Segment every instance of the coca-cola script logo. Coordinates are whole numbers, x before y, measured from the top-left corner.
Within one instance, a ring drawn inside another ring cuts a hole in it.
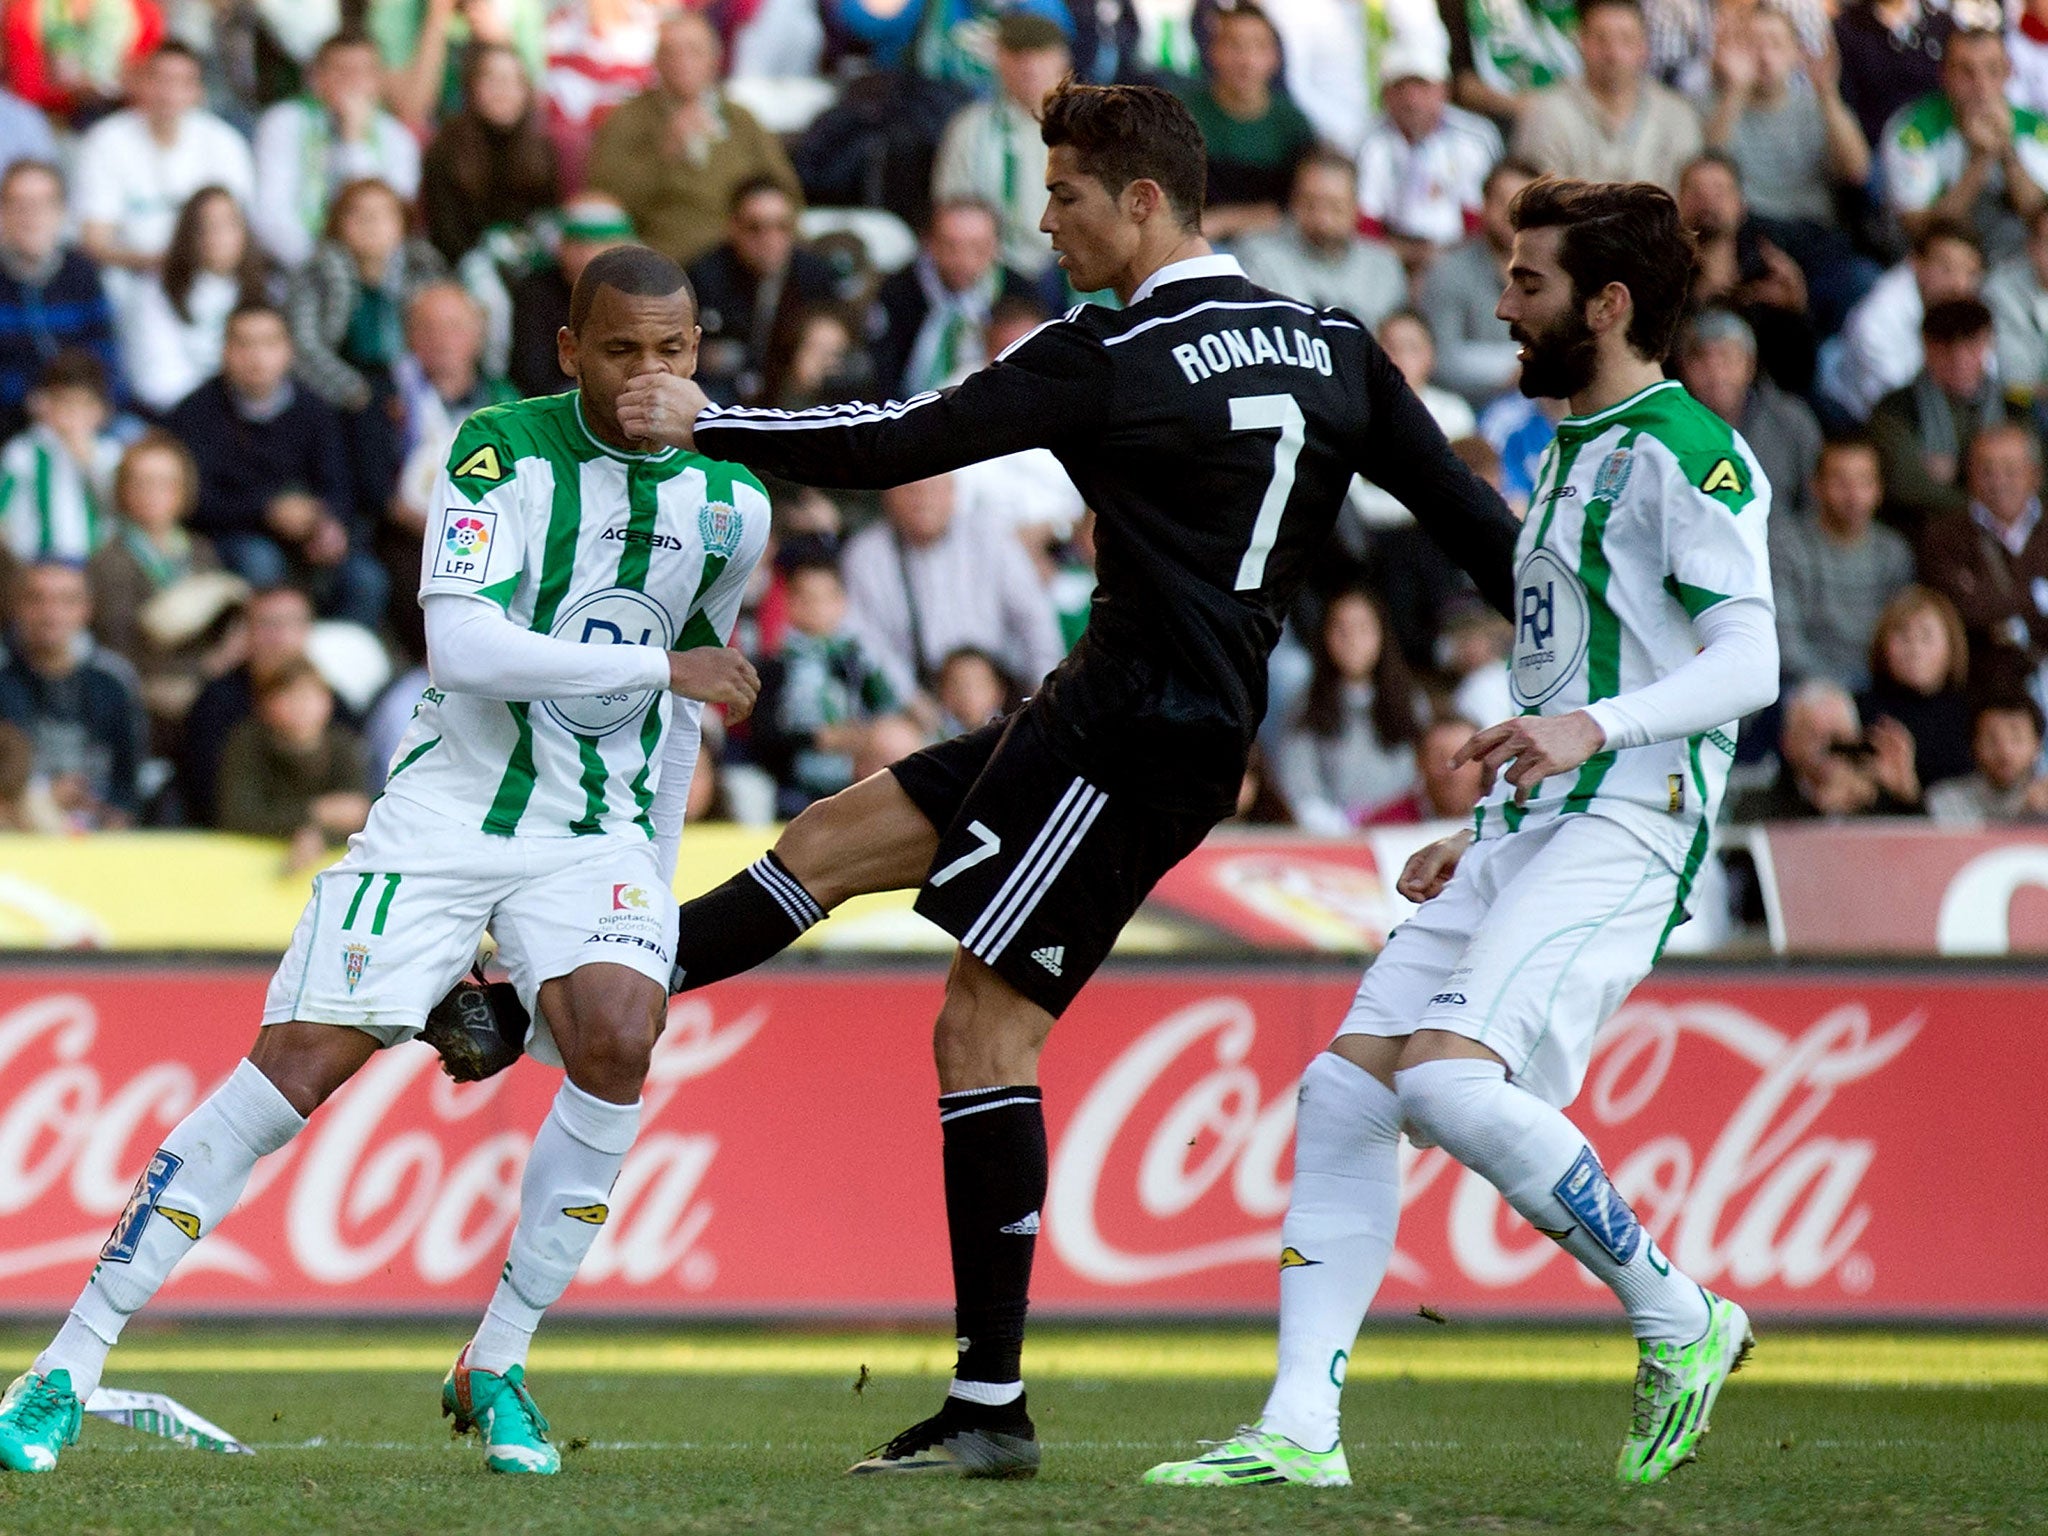
[[[259,1164],[237,1210],[281,1197],[286,1251],[298,1275],[275,1275],[228,1223],[195,1249],[172,1278],[224,1273],[260,1288],[351,1287],[398,1264],[429,1286],[446,1286],[494,1274],[518,1215],[520,1179],[534,1126],[485,1130],[509,1117],[491,1109],[511,1078],[458,1087],[438,1074],[431,1050],[410,1045],[379,1054],[320,1113],[292,1146]],[[10,1221],[0,1250],[0,1280],[65,1265],[84,1272],[127,1200],[136,1172],[160,1140],[209,1090],[183,1062],[155,1061],[121,1082],[109,1082],[93,1057],[100,1021],[88,997],[63,992],[39,997],[0,1017],[0,1207],[0,1219],[28,1211],[62,1185],[75,1230],[32,1234]],[[578,1287],[623,1284],[702,1292],[717,1279],[717,1260],[701,1241],[714,1212],[701,1187],[719,1148],[716,1136],[673,1129],[663,1118],[682,1085],[714,1071],[744,1049],[766,1020],[765,1007],[720,1024],[708,1002],[684,998],[673,1005],[646,1084],[642,1128],[608,1200],[612,1213],[578,1275]]]
[[[1856,1246],[1874,1218],[1860,1188],[1877,1150],[1871,1138],[1831,1134],[1822,1119],[1841,1090],[1886,1068],[1915,1037],[1923,1021],[1917,1013],[1879,1031],[1862,1003],[1844,1002],[1795,1035],[1724,1003],[1638,1001],[1622,1009],[1603,1031],[1577,1113],[1607,1160],[1612,1179],[1666,1251],[1700,1282],[1805,1289],[1832,1277],[1845,1293],[1863,1294],[1876,1282],[1874,1266]],[[1295,1098],[1293,1080],[1265,1086],[1251,1063],[1259,1022],[1248,1003],[1223,995],[1185,1007],[1145,1031],[1092,1086],[1068,1124],[1053,1161],[1046,1230],[1058,1258],[1082,1278],[1110,1287],[1143,1286],[1229,1265],[1274,1262],[1280,1248]],[[1492,1186],[1436,1150],[1418,1151],[1403,1141],[1402,1206],[1415,1207],[1450,1173],[1453,1178],[1444,1243],[1410,1232],[1388,1271],[1392,1281],[1425,1285],[1432,1277],[1417,1252],[1445,1252],[1466,1282],[1496,1291],[1525,1284],[1560,1258],[1560,1250],[1508,1209]],[[1714,1079],[1749,1074],[1740,1102],[1704,1110],[1671,1077],[1681,1047],[1697,1068],[1701,1047],[1727,1054]],[[1212,1210],[1204,1231],[1242,1231],[1175,1247],[1169,1236],[1177,1218],[1226,1191],[1236,1211],[1227,1218]],[[1726,1116],[1703,1135],[1702,1113]]]

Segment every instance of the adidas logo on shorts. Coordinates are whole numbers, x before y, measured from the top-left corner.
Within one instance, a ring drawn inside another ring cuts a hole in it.
[[[1018,1220],[1000,1227],[999,1232],[1006,1235],[1035,1236],[1039,1235],[1041,1227],[1040,1211],[1034,1210]]]
[[[1062,973],[1064,947],[1057,945],[1043,947],[1033,952],[1031,957],[1052,975],[1058,978]]]

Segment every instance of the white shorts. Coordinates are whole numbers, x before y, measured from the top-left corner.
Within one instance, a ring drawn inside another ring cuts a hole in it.
[[[1588,1067],[1596,1033],[1650,970],[1679,906],[1678,875],[1640,840],[1614,821],[1592,814],[1572,814],[1468,848],[1450,885],[1396,929],[1366,973],[1339,1033],[1402,1038],[1421,1029],[1446,1030],[1485,1045],[1506,1062],[1512,1079],[1560,1109],[1575,1099]]]
[[[345,858],[320,874],[265,998],[264,1024],[298,1020],[359,1028],[388,1045],[417,1035],[428,1012],[472,965],[487,926],[525,1006],[537,1019],[527,1047],[541,1061],[559,1065],[559,1056],[534,1007],[540,985],[592,962],[620,963],[667,986],[677,934],[677,906],[659,875],[653,843],[636,837],[502,837],[459,823],[411,801],[387,795],[376,802],[364,831],[351,837]]]

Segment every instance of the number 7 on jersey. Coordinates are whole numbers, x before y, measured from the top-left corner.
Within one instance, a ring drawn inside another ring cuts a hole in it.
[[[1232,431],[1280,430],[1274,446],[1273,470],[1253,526],[1249,544],[1241,560],[1235,580],[1234,591],[1255,590],[1263,584],[1266,561],[1278,537],[1281,521],[1294,484],[1297,460],[1305,441],[1305,419],[1297,402],[1292,395],[1278,394],[1230,398]]]

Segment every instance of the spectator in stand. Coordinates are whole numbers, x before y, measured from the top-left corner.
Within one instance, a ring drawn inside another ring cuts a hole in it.
[[[560,234],[553,261],[539,265],[510,285],[511,341],[508,372],[515,387],[526,397],[564,392],[571,383],[559,366],[558,334],[568,321],[573,285],[589,261],[606,250],[635,240],[634,226],[621,207],[610,198],[585,193],[563,208],[559,216]]]
[[[546,38],[548,57],[545,73],[534,77],[542,82],[550,135],[558,145],[564,188],[582,186],[594,130],[613,109],[647,89],[653,80],[653,59],[661,22],[673,9],[672,0],[611,0],[605,5],[570,4],[551,7]]]
[[[1438,258],[1424,278],[1418,306],[1436,337],[1438,359],[1435,382],[1460,394],[1477,410],[1513,386],[1519,372],[1519,345],[1508,335],[1508,326],[1495,312],[1505,286],[1513,233],[1506,211],[1516,194],[1539,174],[1526,163],[1509,157],[1496,164],[1485,178],[1477,232]]]
[[[984,201],[999,211],[1002,264],[1053,290],[1063,290],[1048,236],[1037,228],[1047,199],[1043,183],[1044,152],[1038,122],[1044,99],[1072,65],[1066,38],[1057,23],[1027,10],[1005,11],[996,24],[995,66],[1001,90],[994,98],[963,107],[946,126],[933,167],[932,196],[935,203],[966,199]]]
[[[354,732],[334,721],[335,696],[309,660],[291,660],[256,686],[253,714],[236,725],[222,748],[217,786],[220,830],[289,841],[288,870],[309,868],[365,825],[370,805],[362,741]]]
[[[200,385],[219,371],[226,318],[237,306],[265,301],[271,278],[270,264],[254,243],[244,208],[227,189],[215,186],[198,190],[181,211],[159,270],[140,285],[120,327],[125,370],[139,402],[160,417]]]
[[[1272,766],[1276,782],[1302,829],[1324,836],[1344,836],[1410,787],[1415,777],[1427,701],[1394,644],[1379,599],[1362,587],[1338,593],[1327,605],[1313,653],[1313,671],[1303,702],[1278,739]]]
[[[36,107],[62,120],[89,115],[120,100],[129,68],[156,47],[164,34],[163,11],[155,0],[7,0],[0,16],[0,57],[4,57],[11,89]]]
[[[1855,114],[1867,143],[1879,144],[1894,113],[1939,89],[1941,56],[1955,28],[1955,18],[1944,0],[1853,0],[1838,11],[1834,24],[1836,45],[1841,58],[1841,88],[1845,102]]]
[[[897,713],[903,702],[883,668],[868,654],[848,620],[848,596],[837,564],[828,547],[813,542],[798,544],[780,565],[785,578],[789,627],[778,652],[773,725],[778,744],[778,810],[787,816],[852,784],[855,761],[875,720]]]
[[[642,240],[685,266],[716,246],[724,233],[734,191],[742,184],[764,176],[782,186],[793,200],[801,200],[802,190],[779,141],[720,89],[721,43],[711,21],[700,12],[683,11],[662,22],[655,63],[658,85],[615,110],[598,131],[589,169],[589,186],[613,196],[628,212]]]
[[[1804,59],[1794,22],[1783,11],[1763,5],[1722,27],[1714,57],[1715,93],[1703,136],[1711,147],[1726,151],[1738,166],[1745,200],[1768,239],[1799,264],[1813,298],[1821,333],[1833,334],[1848,311],[1879,276],[1879,267],[1857,251],[1839,224],[1835,208],[1836,189],[1861,189],[1873,167],[1870,146],[1839,92],[1839,60],[1832,48]]]
[[[1889,270],[1851,312],[1842,330],[1839,365],[1821,384],[1834,405],[1854,421],[1865,422],[1878,400],[1912,381],[1924,364],[1920,330],[1927,310],[1948,300],[1978,298],[1986,268],[1981,248],[1968,225],[1941,220],[1923,227],[1915,238],[1910,259]]]
[[[0,175],[21,159],[57,163],[60,153],[56,139],[46,115],[12,91],[0,85]]]
[[[46,783],[71,824],[82,831],[131,825],[139,811],[138,773],[143,757],[145,722],[125,664],[100,652],[90,640],[91,601],[84,571],[72,563],[46,562],[23,567],[16,580],[12,606],[13,632],[0,669],[0,718],[26,732],[34,747],[34,774]]]
[[[1757,338],[1748,323],[1727,309],[1711,308],[1696,312],[1681,335],[1676,372],[1690,393],[1743,435],[1772,487],[1774,523],[1806,516],[1810,484],[1819,456],[1823,434],[1809,407],[1759,372]]]
[[[328,39],[315,54],[306,78],[310,94],[279,102],[263,113],[255,133],[256,199],[250,215],[260,243],[282,265],[295,269],[307,260],[327,225],[330,205],[338,190],[349,183],[374,178],[389,184],[401,199],[410,200],[419,190],[421,175],[420,143],[401,121],[380,106],[380,62],[375,44],[361,33],[344,31]]]
[[[1915,585],[1898,592],[1881,613],[1872,638],[1870,656],[1871,685],[1857,696],[1857,705],[1875,743],[1879,725],[1904,734],[1912,749],[1909,757],[1915,783],[1929,786],[1970,772],[1970,711],[1966,689],[1972,669],[1970,647],[1957,609],[1937,592]],[[1902,799],[1914,798],[1904,794],[1902,774],[1897,792]]]
[[[1467,822],[1486,789],[1484,764],[1477,759],[1454,765],[1452,758],[1479,729],[1471,720],[1452,714],[1431,720],[1416,745],[1417,775],[1408,792],[1370,812],[1361,824],[1367,826],[1409,825],[1439,821]]]
[[[696,378],[717,403],[731,404],[758,391],[769,339],[783,314],[833,300],[839,281],[831,263],[797,242],[798,206],[782,185],[770,177],[758,177],[741,184],[733,194],[725,241],[692,263],[688,273],[696,295],[698,319],[702,331]]]
[[[1926,794],[1926,809],[1936,824],[1961,828],[2048,820],[2048,776],[2037,772],[2047,726],[2041,706],[2023,693],[1989,699],[1976,709],[1972,730],[1973,773],[1932,786]]]
[[[386,70],[385,95],[391,110],[423,137],[461,110],[478,55],[495,48],[507,51],[527,80],[538,80],[547,66],[548,0],[369,0],[363,5],[365,29],[377,45]]]
[[[1779,749],[1780,768],[1774,783],[1731,797],[1728,819],[1739,824],[1914,812],[1919,807],[1920,789],[1914,770],[1911,741],[1893,721],[1879,721],[1865,736],[1854,699],[1837,682],[1815,677],[1796,687],[1784,703]]]
[[[2038,411],[2048,407],[2048,203],[2032,217],[2026,249],[1997,263],[1983,284],[1982,296],[1994,319],[1998,376],[2010,399]]]
[[[1078,14],[1089,7],[1058,0],[900,0],[831,0],[830,11],[836,24],[861,43],[866,54],[880,70],[906,73],[945,85],[956,95],[990,96],[1000,74],[991,70],[989,36],[1004,14],[1014,11],[1036,15],[1056,25],[1066,45],[1075,41]],[[1182,11],[1180,22],[1189,23],[1194,0],[1173,0]],[[1083,66],[1090,61],[1091,49],[1080,54]],[[1092,78],[1084,68],[1076,68],[1082,78]]]
[[[397,409],[399,479],[376,533],[376,546],[395,591],[403,592],[417,585],[423,541],[434,486],[461,426],[474,411],[517,397],[509,383],[484,373],[485,321],[480,305],[460,284],[444,281],[419,289],[404,312],[406,350],[392,366]],[[418,603],[400,602],[387,618],[406,652],[416,659],[425,657],[423,622]]]
[[[1882,178],[1887,200],[1909,235],[1917,236],[1937,221],[1961,220],[1972,226],[1988,255],[1996,260],[2023,247],[2027,223],[2048,197],[2048,123],[2012,105],[2005,96],[2010,67],[2002,34],[1986,31],[1957,31],[1948,42],[1941,69],[1941,89],[1900,110],[1886,127],[1881,146]]]
[[[940,202],[933,211],[914,263],[884,280],[876,294],[872,349],[877,393],[901,401],[925,390],[945,386],[988,363],[988,333],[997,304],[1005,300],[1032,302],[1033,284],[1025,276],[1000,263],[998,214],[989,204],[971,198]]]
[[[560,202],[560,183],[555,146],[546,133],[531,80],[517,50],[505,43],[472,46],[464,63],[462,107],[436,131],[424,158],[420,198],[428,238],[451,267],[476,245],[487,230],[500,226],[522,227]]]
[[[404,319],[413,298],[448,277],[440,255],[423,239],[407,236],[407,206],[386,183],[366,179],[343,186],[333,203],[324,239],[293,279],[288,303],[297,378],[339,413],[353,479],[351,506],[345,516],[359,533],[375,529],[383,520],[402,468],[398,394],[393,368],[405,350]]]
[[[793,411],[863,399],[873,392],[872,362],[860,344],[854,325],[838,307],[826,305],[792,311],[783,318],[772,335],[762,370],[758,403]]]
[[[2020,0],[2019,4],[2008,11],[2012,23],[2005,34],[2012,68],[2007,94],[2014,104],[2037,116],[2048,115],[2048,4],[2041,0]]]
[[[1449,105],[1449,63],[1439,38],[1427,38],[1386,48],[1381,68],[1381,113],[1369,128],[1359,155],[1358,203],[1366,232],[1392,241],[1409,272],[1424,273],[1439,254],[1464,240],[1478,224],[1486,176],[1504,154],[1500,132],[1486,117]]]
[[[901,700],[914,699],[946,655],[963,645],[987,650],[1016,678],[1039,680],[1062,659],[1064,651],[1052,605],[1025,550],[1006,528],[978,508],[957,509],[952,477],[942,476],[895,487],[882,493],[884,520],[855,535],[845,547],[842,563],[852,627]]]
[[[1992,364],[1993,326],[1989,309],[1977,299],[1955,299],[1929,307],[1921,324],[1924,364],[1912,382],[1882,399],[1872,413],[1868,433],[1882,455],[1887,491],[1884,514],[1888,522],[1915,539],[1932,518],[1966,509],[1969,499],[1962,483],[1963,448],[1979,432],[2006,419],[2005,402]]]
[[[976,647],[959,647],[941,662],[934,683],[934,698],[940,717],[937,734],[941,740],[972,731],[1006,714],[1014,705],[1016,692],[1014,684],[994,657]]]
[[[1830,0],[1733,0],[1717,5],[1708,0],[1643,0],[1650,45],[1650,69],[1653,76],[1695,101],[1705,102],[1711,97],[1713,59],[1719,38],[1731,29],[1738,31],[1763,3],[1782,11],[1791,23],[1798,46],[1805,53],[1819,53],[1830,43]]]
[[[24,426],[26,397],[46,364],[60,352],[76,348],[92,352],[106,368],[117,401],[121,395],[112,315],[96,263],[63,242],[66,215],[64,182],[54,164],[22,159],[0,174],[0,434],[11,436]]]
[[[1278,223],[1299,163],[1316,146],[1316,131],[1279,82],[1282,60],[1279,36],[1272,21],[1253,0],[1216,12],[1205,49],[1206,75],[1201,81],[1181,84],[1185,101],[1208,146],[1208,173],[1202,226],[1207,238],[1224,240]]]
[[[2033,432],[2018,423],[2002,423],[1978,433],[1965,450],[1968,507],[1930,520],[1919,543],[1922,580],[1954,603],[1969,639],[1974,681],[1980,690],[2009,685],[2014,678],[2031,679],[2048,651],[2048,529],[2041,516],[2041,447]]]
[[[1439,10],[1449,36],[1455,99],[1462,107],[1511,125],[1533,93],[1582,74],[1582,63],[1576,43],[1579,21],[1578,0],[1440,0]]]
[[[0,448],[0,543],[20,562],[59,561],[82,564],[112,533],[105,513],[122,447],[108,431],[112,414],[104,369],[90,353],[72,351],[59,354],[46,366],[28,400],[31,425]]]
[[[1577,40],[1584,63],[1584,78],[1556,83],[1532,95],[1517,122],[1513,146],[1515,156],[1552,174],[1601,181],[1648,180],[1675,191],[1681,169],[1701,151],[1700,119],[1689,102],[1648,74],[1649,48],[1642,8],[1633,0],[1584,0]]]
[[[139,438],[122,457],[114,482],[113,503],[118,519],[112,536],[93,556],[86,569],[93,602],[95,639],[137,669],[142,699],[154,725],[153,739],[167,747],[204,685],[227,668],[230,654],[221,632],[225,608],[247,594],[247,587],[223,572],[209,541],[184,527],[195,505],[198,483],[196,464],[176,438],[158,429]],[[175,594],[167,603],[153,601],[166,592]]]
[[[1915,578],[1912,548],[1898,532],[1873,520],[1885,494],[1877,450],[1866,438],[1836,438],[1823,446],[1811,489],[1812,516],[1773,516],[1768,527],[1781,671],[1788,684],[1823,676],[1853,691],[1868,686],[1871,642],[1884,606]]]
[[[79,141],[74,181],[81,248],[107,270],[124,324],[133,311],[138,277],[154,273],[164,258],[182,209],[203,187],[220,186],[245,208],[253,194],[253,164],[246,139],[225,121],[205,110],[200,59],[186,45],[172,40],[159,45],[135,71],[130,107],[99,120]]]
[[[292,381],[293,347],[284,316],[274,308],[253,304],[236,310],[226,327],[221,374],[198,388],[171,413],[167,424],[193,454],[200,471],[200,498],[193,525],[211,538],[225,565],[260,589],[296,580],[315,593],[323,612],[376,629],[382,618],[389,582],[367,549],[366,530],[351,530],[353,486],[341,426],[331,406]]]
[[[1527,511],[1544,454],[1556,436],[1556,423],[1565,413],[1564,401],[1530,399],[1513,390],[1500,396],[1479,414],[1478,435],[1496,452],[1500,465],[1500,491],[1518,517]]]
[[[1694,234],[1699,261],[1691,302],[1728,308],[1743,317],[1758,340],[1761,369],[1790,394],[1806,394],[1813,378],[1817,342],[1809,312],[1809,292],[1798,264],[1769,241],[1748,209],[1734,160],[1719,150],[1707,150],[1682,171],[1677,196],[1681,219]]]
[[[1286,219],[1276,226],[1246,234],[1232,245],[1252,282],[1314,305],[1345,309],[1372,327],[1405,302],[1407,277],[1400,260],[1389,244],[1359,235],[1358,173],[1350,160],[1330,149],[1318,147],[1305,156],[1296,170]]]
[[[277,676],[289,662],[306,660],[314,616],[309,599],[299,589],[282,586],[255,591],[230,629],[228,655],[240,658],[205,685],[186,717],[177,777],[186,817],[196,825],[215,826],[215,789],[221,751],[229,735],[252,711],[257,687],[263,680]]]

